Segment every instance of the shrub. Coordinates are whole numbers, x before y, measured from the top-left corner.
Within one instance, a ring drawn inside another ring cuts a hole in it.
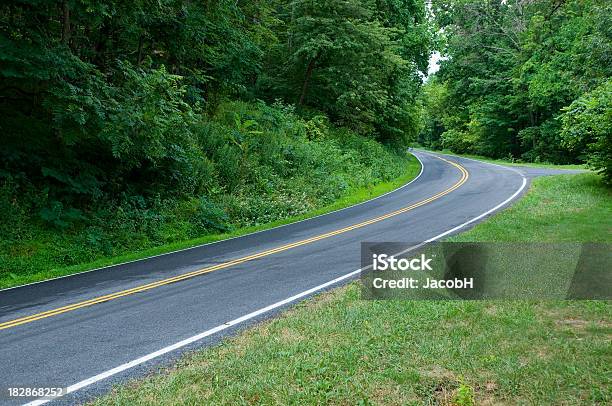
[[[608,81],[575,101],[569,106],[563,109],[564,112],[561,117],[562,125],[562,136],[565,145],[583,156],[589,165],[601,174],[607,183],[612,183],[612,79]]]
[[[177,86],[160,100],[142,93],[140,101],[125,101],[134,108],[124,118],[110,121],[105,131],[109,142],[116,146],[121,171],[114,172],[109,180],[125,183],[121,189],[103,185],[97,189],[97,199],[59,201],[31,180],[5,180],[0,190],[0,209],[9,214],[0,220],[0,230],[7,230],[0,262],[2,273],[19,273],[65,266],[214,233],[225,232],[240,227],[258,225],[298,215],[334,202],[354,189],[398,177],[404,169],[404,153],[390,149],[371,139],[331,126],[325,116],[315,115],[308,119],[297,116],[291,107],[279,104],[271,107],[262,103],[222,102],[210,118],[183,111],[180,102],[179,80],[162,71],[149,75],[130,69],[127,75],[135,94],[161,84]],[[86,180],[49,170],[49,180],[90,194]],[[168,122],[152,116],[156,110],[171,109],[164,117],[177,116]],[[132,137],[145,137],[144,145],[137,147],[130,145]],[[178,122],[186,113],[188,117],[187,124]],[[152,127],[152,134],[145,134],[147,126]]]

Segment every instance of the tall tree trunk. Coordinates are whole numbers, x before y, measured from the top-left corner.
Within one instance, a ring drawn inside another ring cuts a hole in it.
[[[291,55],[293,52],[293,39],[295,26],[294,21],[295,23],[295,3],[294,1],[291,5],[290,22],[288,36],[287,35],[288,41],[288,50]]]
[[[140,66],[142,62],[143,45],[144,39],[144,34],[141,34],[139,38],[137,53],[137,65]]]
[[[314,69],[315,68],[315,64],[318,57],[319,56],[314,56],[310,61],[308,65],[303,85],[301,94],[298,102],[298,106],[299,106],[303,105],[306,94],[308,89],[308,85]]]
[[[70,11],[68,1],[64,0],[62,6],[63,15],[62,20],[62,32],[61,43],[68,45],[70,38],[70,30],[71,32],[70,23]]]

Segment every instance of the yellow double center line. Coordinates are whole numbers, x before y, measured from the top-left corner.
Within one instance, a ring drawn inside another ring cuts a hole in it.
[[[436,157],[458,168],[462,175],[459,181],[449,188],[428,198],[403,208],[369,220],[340,229],[285,245],[219,264],[140,286],[87,300],[69,305],[0,323],[0,330],[6,329],[45,318],[116,299],[125,296],[153,289],[157,287],[181,281],[218,270],[241,264],[250,261],[328,238],[376,223],[409,211],[433,201],[457,189],[467,181],[469,174],[461,165],[442,158]]]

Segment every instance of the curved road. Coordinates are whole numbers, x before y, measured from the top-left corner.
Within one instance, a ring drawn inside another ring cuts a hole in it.
[[[360,243],[364,241],[398,241],[421,242],[458,232],[508,204],[523,192],[531,169],[503,167],[463,158],[438,155],[415,151],[423,166],[420,176],[408,185],[373,200],[319,217],[253,234],[138,261],[31,285],[0,291],[0,403],[23,403],[29,399],[10,399],[7,395],[7,387],[69,387],[71,393],[53,403],[69,404],[85,400],[108,390],[110,385],[147,372],[167,363],[186,351],[216,342],[225,335],[271,315],[302,298],[357,277],[360,264]],[[547,174],[538,169],[533,175]]]

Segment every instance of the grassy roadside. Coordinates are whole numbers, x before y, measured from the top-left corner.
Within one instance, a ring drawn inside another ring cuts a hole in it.
[[[333,203],[308,212],[303,214],[264,224],[237,229],[227,233],[211,234],[202,237],[159,246],[119,256],[107,257],[91,262],[70,266],[50,269],[33,273],[0,275],[0,289],[35,282],[126,262],[166,253],[199,245],[236,237],[255,232],[264,230],[302,220],[324,214],[356,204],[360,203],[396,189],[415,178],[421,169],[420,164],[414,156],[410,156],[406,161],[405,169],[402,175],[388,182],[379,183],[373,186],[354,189]]]
[[[439,404],[606,404],[610,402],[609,376],[612,354],[609,343],[612,336],[612,320],[609,303],[601,301],[562,302],[489,301],[457,302],[364,301],[359,299],[359,285],[352,284],[300,304],[280,317],[244,332],[220,345],[185,357],[175,368],[116,389],[113,393],[96,401],[96,405],[161,404]],[[535,179],[528,195],[509,209],[455,239],[474,241],[612,241],[612,195],[592,173]]]
[[[532,183],[528,194],[515,205],[506,210],[502,214],[491,217],[487,222],[451,239],[455,241],[541,241],[569,242],[578,241],[601,242],[612,242],[612,190],[602,185],[600,177],[592,172],[578,175],[561,175],[537,178]]]
[[[442,150],[440,151],[421,147],[418,148],[428,151],[440,153],[450,155],[469,158],[475,159],[487,162],[492,163],[503,165],[520,166],[528,166],[541,168],[562,169],[588,169],[585,165],[572,164],[560,165],[545,163],[534,163],[518,161],[513,161],[501,159],[494,159],[482,156],[477,155],[465,154],[457,154],[449,150]]]

